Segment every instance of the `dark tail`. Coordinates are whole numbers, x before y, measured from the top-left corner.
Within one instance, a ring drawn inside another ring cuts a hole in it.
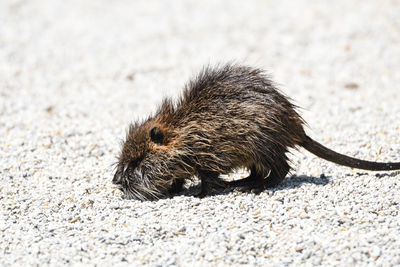
[[[384,163],[368,161],[358,159],[347,156],[336,152],[331,150],[307,136],[305,136],[305,139],[300,145],[310,152],[317,156],[329,161],[333,162],[337,164],[360,169],[376,171],[385,170],[400,170],[400,162],[392,163]]]

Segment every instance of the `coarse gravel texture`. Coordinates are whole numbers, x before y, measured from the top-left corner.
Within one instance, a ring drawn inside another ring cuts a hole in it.
[[[340,152],[365,159],[383,161],[400,161],[400,1],[304,1],[180,1],[104,1],[1,0],[0,5],[0,260],[1,266],[52,265],[78,265],[123,266],[148,265],[213,266],[234,265],[283,266],[289,265],[386,266],[400,265],[400,172],[371,172],[341,167],[317,158],[302,149],[291,154],[293,172],[280,187],[256,195],[236,192],[218,194],[201,199],[192,196],[197,189],[192,187],[184,194],[172,198],[149,202],[122,199],[121,194],[111,183],[114,163],[130,121],[149,115],[164,96],[177,96],[185,83],[204,65],[233,60],[266,69],[284,92],[294,100],[308,124],[307,132],[317,140]],[[228,177],[246,175],[239,172]]]

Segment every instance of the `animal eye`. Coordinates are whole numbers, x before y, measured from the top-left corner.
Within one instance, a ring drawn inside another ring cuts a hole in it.
[[[150,131],[150,137],[151,141],[159,145],[162,145],[164,140],[164,134],[159,127],[153,127]]]
[[[134,160],[129,163],[129,167],[132,169],[133,169],[137,168],[140,163],[141,163],[142,159],[138,159]]]

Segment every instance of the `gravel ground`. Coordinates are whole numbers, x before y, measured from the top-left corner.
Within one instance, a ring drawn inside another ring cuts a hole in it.
[[[173,198],[150,202],[123,200],[120,192],[111,185],[112,168],[129,122],[152,112],[163,96],[177,96],[185,82],[205,64],[234,60],[267,69],[284,91],[294,99],[307,122],[309,135],[340,152],[368,160],[400,161],[400,5],[398,1],[190,1],[50,1],[17,1],[1,0],[0,5],[0,260],[1,266],[16,265],[184,265],[188,266],[223,265],[358,265],[389,266],[400,265],[400,172],[376,173],[341,167],[319,159],[303,150],[292,151],[293,172],[280,187],[257,195],[233,192],[199,199],[191,196],[195,188]]]

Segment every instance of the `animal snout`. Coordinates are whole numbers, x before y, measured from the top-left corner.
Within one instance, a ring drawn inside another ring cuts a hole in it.
[[[121,177],[121,173],[117,172],[117,174],[116,172],[113,178],[112,183],[116,185],[120,185],[122,180]]]

